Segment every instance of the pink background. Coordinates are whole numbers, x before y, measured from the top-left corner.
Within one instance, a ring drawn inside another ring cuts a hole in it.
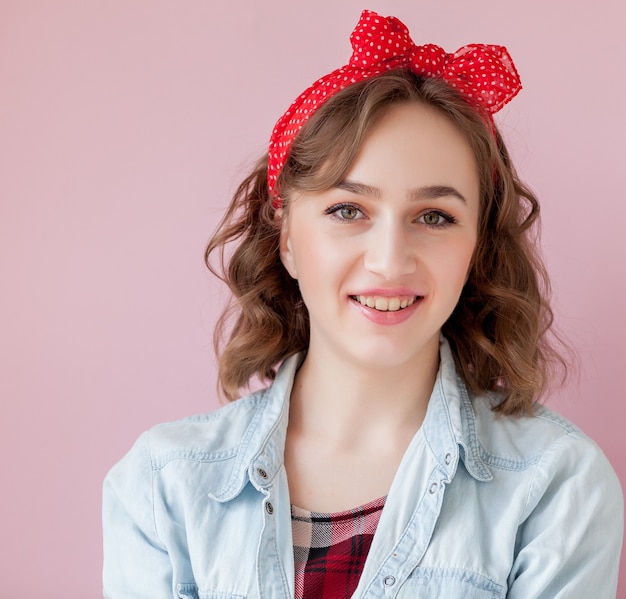
[[[402,18],[418,42],[435,42],[451,50],[471,41],[502,43],[510,48],[526,88],[498,117],[521,172],[543,201],[543,246],[553,278],[558,321],[581,353],[581,371],[550,403],[596,439],[626,482],[624,377],[626,206],[624,199],[626,70],[623,0],[527,0],[523,2],[414,0],[317,0],[308,3],[292,0],[184,0],[0,0],[0,449],[2,477],[0,547],[0,598],[19,596],[75,599],[100,596],[100,494],[102,477],[144,429],[156,423],[216,407],[210,332],[224,295],[202,266],[203,247],[241,174],[262,151],[275,120],[299,92],[317,77],[348,61],[348,36],[363,7]]]

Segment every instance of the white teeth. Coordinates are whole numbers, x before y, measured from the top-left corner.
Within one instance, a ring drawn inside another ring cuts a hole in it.
[[[388,302],[388,310],[391,311],[396,311],[400,309],[401,301],[399,298],[390,298]]]
[[[361,295],[354,297],[363,305],[381,311],[397,311],[413,304],[415,300],[415,296],[407,297],[393,297],[371,296],[365,296]]]

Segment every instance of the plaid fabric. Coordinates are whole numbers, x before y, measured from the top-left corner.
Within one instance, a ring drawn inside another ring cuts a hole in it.
[[[294,546],[295,575],[295,599],[349,599],[357,587],[386,498],[384,497],[354,509],[330,514],[311,512],[292,506],[292,523]]]

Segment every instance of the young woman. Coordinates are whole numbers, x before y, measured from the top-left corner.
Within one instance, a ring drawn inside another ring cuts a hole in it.
[[[600,450],[573,425],[537,404],[559,360],[547,337],[553,317],[546,299],[547,281],[531,234],[539,212],[536,198],[518,179],[491,115],[518,93],[520,82],[508,53],[501,46],[467,46],[452,55],[435,46],[415,46],[402,22],[365,11],[352,35],[354,54],[349,64],[312,84],[278,122],[267,154],[239,188],[206,254],[228,256],[221,272],[235,299],[218,327],[220,384],[230,401],[255,377],[272,381],[270,386],[209,414],[152,428],[108,475],[104,492],[104,589],[107,598],[416,598],[614,598],[623,524],[621,486]]]

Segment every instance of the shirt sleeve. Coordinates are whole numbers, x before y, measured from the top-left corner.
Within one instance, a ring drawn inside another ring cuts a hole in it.
[[[523,521],[520,525],[516,545],[516,555],[509,579],[508,599],[615,599],[623,532],[623,497],[620,484],[612,468],[601,451],[592,441],[578,433],[570,433],[553,444],[537,463]]]
[[[154,518],[153,486],[148,433],[144,433],[131,450],[107,475],[103,488],[103,546],[104,552],[103,575],[103,590],[105,599],[172,599],[172,566],[166,549],[160,541]]]

